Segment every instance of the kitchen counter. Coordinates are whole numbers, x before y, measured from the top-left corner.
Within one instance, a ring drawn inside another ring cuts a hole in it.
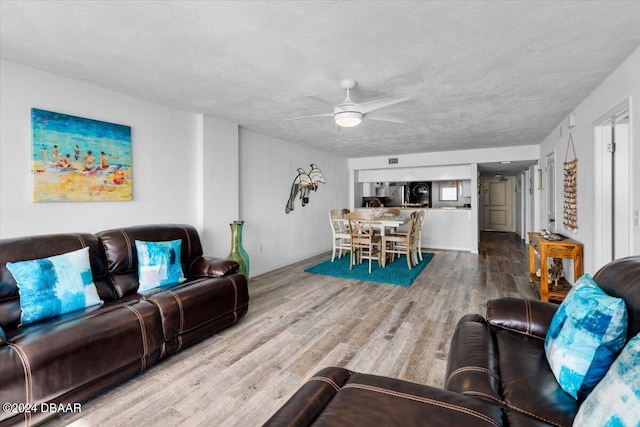
[[[434,207],[430,208],[408,207],[400,207],[403,216],[408,216],[412,211],[419,210],[425,210],[425,217],[422,234],[421,247],[430,249],[462,250],[467,251],[477,251],[475,243],[477,238],[476,233],[473,232],[473,221],[471,208],[457,207]],[[358,211],[368,211],[382,209],[380,208],[357,208]]]
[[[392,208],[398,208],[402,210],[414,210],[418,209],[433,210],[470,210],[472,207],[454,206],[436,206],[432,207],[416,206],[385,206],[383,207],[367,207],[357,208],[357,210],[377,209]]]
[[[471,208],[469,207],[447,206],[438,206],[436,207],[400,207],[401,210],[407,209],[408,210],[422,209],[429,210],[471,210]]]

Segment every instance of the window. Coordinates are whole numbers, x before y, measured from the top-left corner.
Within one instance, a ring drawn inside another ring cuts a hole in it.
[[[458,181],[440,181],[439,184],[439,201],[458,201]]]

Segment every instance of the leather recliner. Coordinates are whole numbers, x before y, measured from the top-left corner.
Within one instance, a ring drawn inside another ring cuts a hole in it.
[[[558,304],[513,298],[501,298],[488,301],[486,316],[471,314],[460,319],[452,338],[448,359],[445,390],[398,379],[352,372],[343,368],[331,367],[321,370],[306,383],[266,422],[265,426],[368,426],[374,425],[395,426],[514,426],[522,427],[557,426],[571,426],[581,404],[560,388],[546,360],[544,342],[549,325],[557,308]],[[624,299],[627,308],[628,326],[627,341],[640,332],[640,255],[617,260],[605,266],[594,275],[594,279],[607,294]]]

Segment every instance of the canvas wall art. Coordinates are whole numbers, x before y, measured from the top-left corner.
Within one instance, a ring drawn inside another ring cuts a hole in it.
[[[34,187],[33,196],[35,202],[47,202],[126,201],[132,199],[131,146],[131,127],[33,108],[31,112],[32,118],[32,166]]]

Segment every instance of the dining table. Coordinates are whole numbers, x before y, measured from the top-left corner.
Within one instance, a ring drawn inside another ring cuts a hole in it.
[[[405,216],[387,215],[383,214],[379,216],[374,216],[371,222],[371,226],[379,231],[382,241],[387,230],[394,230],[406,224],[410,221],[410,216]],[[386,253],[384,245],[382,245],[381,249],[383,261],[383,268],[386,264]],[[346,218],[339,219],[345,224],[345,229],[348,229],[348,219]]]

